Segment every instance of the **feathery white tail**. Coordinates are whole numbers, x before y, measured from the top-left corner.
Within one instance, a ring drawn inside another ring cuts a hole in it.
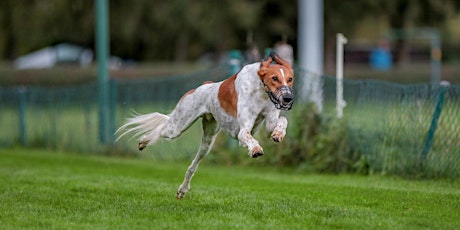
[[[137,115],[131,118],[128,118],[125,124],[124,124],[115,132],[118,133],[124,131],[116,140],[117,141],[122,137],[128,134],[133,133],[132,138],[140,137],[139,140],[139,148],[142,149],[147,145],[151,145],[155,143],[160,139],[162,130],[169,119],[169,116],[159,113],[155,112],[155,113],[146,114],[142,115]]]

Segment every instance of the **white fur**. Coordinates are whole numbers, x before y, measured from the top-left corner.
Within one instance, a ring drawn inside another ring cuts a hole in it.
[[[169,116],[159,113],[153,113],[142,115],[138,115],[127,119],[126,123],[121,126],[116,132],[117,133],[123,130],[126,130],[115,140],[118,141],[122,137],[129,133],[134,133],[133,138],[141,136],[139,139],[139,143],[145,143],[151,145],[155,143],[160,139],[160,135],[163,128],[169,119]]]

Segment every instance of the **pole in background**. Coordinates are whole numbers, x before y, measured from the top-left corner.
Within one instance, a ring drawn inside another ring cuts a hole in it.
[[[344,53],[343,46],[348,42],[346,37],[341,33],[336,34],[336,78],[337,82],[336,97],[337,103],[336,107],[337,111],[337,118],[341,119],[343,116],[343,109],[346,105],[346,103],[343,98],[343,73]]]
[[[441,60],[442,56],[441,45],[441,38],[438,31],[433,29],[434,30],[430,30],[430,34],[429,35],[430,39],[431,51],[431,84],[436,85],[440,84],[441,80]]]
[[[432,147],[434,138],[434,135],[437,128],[438,122],[439,119],[442,111],[445,98],[445,94],[446,94],[449,88],[449,82],[443,81],[440,83],[439,94],[438,99],[436,104],[432,120],[430,125],[425,142],[425,145],[423,149],[422,155],[422,159],[425,160],[428,154]]]
[[[109,89],[108,85],[109,81],[108,76],[108,68],[109,46],[108,18],[108,0],[95,0],[96,18],[96,50],[98,66],[98,92],[99,114],[99,136],[101,144],[107,144],[109,141],[109,127],[108,123],[109,103]]]
[[[301,79],[301,91],[300,95],[301,99],[313,101],[318,107],[318,111],[322,112],[322,81],[321,76],[323,73],[323,0],[298,0],[299,9],[298,36],[299,46],[298,51],[299,63],[299,67],[310,72],[314,75],[308,79]],[[307,98],[310,94],[312,98]]]
[[[400,29],[392,30],[387,36],[390,40],[405,39],[428,39],[430,42],[431,60],[431,84],[438,86],[441,81],[442,52],[441,47],[441,36],[439,32],[436,28],[415,28],[413,29]]]

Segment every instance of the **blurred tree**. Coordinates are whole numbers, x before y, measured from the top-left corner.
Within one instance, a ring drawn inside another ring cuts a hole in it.
[[[354,34],[357,25],[366,17],[375,15],[376,11],[372,0],[339,1],[331,0],[324,0],[324,8],[325,16],[324,14],[325,52],[325,69],[332,69],[335,64],[335,55],[336,33],[344,33],[346,36]]]
[[[391,1],[383,0],[373,1],[375,9],[379,10],[381,14],[387,17],[391,28],[396,29],[405,29],[421,27],[433,27],[442,28],[448,18],[459,11],[460,7],[460,1],[456,0],[393,0]],[[409,47],[407,39],[399,39],[395,49],[397,52],[396,57],[399,65],[406,65],[409,61]]]
[[[126,1],[111,1],[111,35],[113,44],[128,44],[128,48],[120,46],[113,47],[114,53],[125,53],[126,56],[137,57],[141,59],[165,59],[179,61],[184,61],[192,58],[194,59],[208,51],[222,53],[226,50],[237,47],[241,41],[238,37],[240,28],[253,28],[260,14],[250,12],[260,11],[259,2],[255,1],[234,1],[228,0],[223,1],[203,0],[196,1],[176,0],[156,2],[141,0],[126,5]]]
[[[140,60],[151,60],[180,61],[195,60],[205,53],[214,53],[216,59],[230,49],[245,49],[247,33],[253,34],[252,41],[260,48],[271,47],[285,35],[296,51],[297,41],[297,0],[280,1],[276,0],[198,0],[194,1],[180,0],[159,1],[145,0],[128,1],[118,0],[110,0],[110,19],[111,53],[118,56]],[[94,1],[56,0],[0,0],[0,59],[11,59],[28,52],[61,42],[69,42],[89,47],[94,47]],[[392,28],[402,28],[420,26],[441,26],[454,9],[458,9],[460,1],[454,0],[364,0],[346,1],[324,0],[325,22],[326,58],[333,57],[335,34],[339,32],[352,35],[356,27],[365,17],[387,17]]]
[[[70,42],[88,46],[92,45],[92,38],[94,33],[93,6],[92,1],[52,0],[43,1],[35,0],[22,0],[18,1],[10,0],[2,0],[0,3],[0,16],[1,24],[0,33],[4,35],[1,40],[0,50],[2,58],[13,58],[31,51],[61,42]]]
[[[0,28],[3,28],[0,33],[5,36],[0,36],[0,58],[6,58],[10,59],[13,58],[15,51],[14,49],[15,45],[15,41],[13,29],[11,21],[13,20],[14,5],[12,5],[10,1],[0,1]]]
[[[162,1],[140,0],[132,1],[110,0],[110,19],[111,53],[126,58],[145,60],[168,60],[183,61],[197,58],[207,52],[216,53],[217,57],[230,49],[245,49],[245,38],[249,30],[254,32],[254,40],[261,47],[271,46],[285,34],[295,42],[296,18],[296,0],[289,0],[282,3],[274,0],[255,1],[251,0],[199,0],[195,1],[179,0]],[[50,0],[1,0],[0,5],[0,33],[4,35],[0,37],[0,58],[6,58],[10,59],[47,46],[62,42],[69,42],[90,47],[94,46],[94,1]]]

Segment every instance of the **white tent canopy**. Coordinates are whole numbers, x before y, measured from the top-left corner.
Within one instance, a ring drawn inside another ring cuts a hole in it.
[[[93,62],[93,51],[82,47],[66,43],[62,43],[52,47],[47,47],[28,54],[20,57],[14,61],[15,68],[20,69],[34,69],[49,68],[54,66],[60,63],[74,63],[78,64],[83,67],[87,66]]]

